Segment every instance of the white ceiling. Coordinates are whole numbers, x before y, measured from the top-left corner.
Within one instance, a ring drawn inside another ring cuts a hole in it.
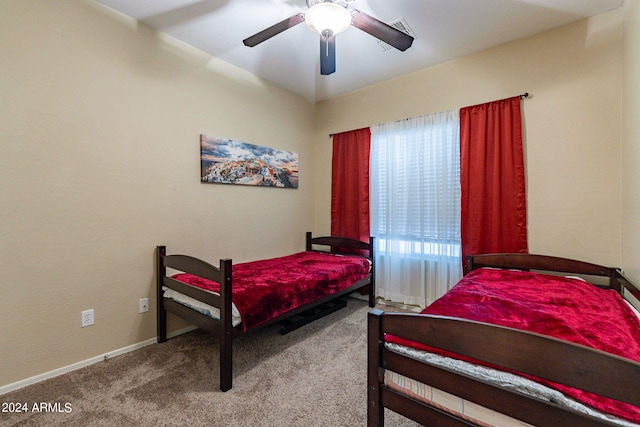
[[[513,40],[542,32],[590,16],[620,7],[623,0],[355,0],[352,7],[388,23],[403,18],[415,34],[413,46],[404,52],[383,49],[375,38],[353,27],[336,36],[336,73],[321,77],[319,69],[319,36],[302,23],[252,48],[243,45],[242,40],[275,23],[307,9],[306,0],[97,0],[101,3],[199,49],[313,101],[319,101]]]

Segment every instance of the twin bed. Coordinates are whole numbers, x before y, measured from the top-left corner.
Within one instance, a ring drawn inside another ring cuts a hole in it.
[[[623,278],[618,270],[588,263],[538,255],[497,254],[468,257],[464,278],[450,291],[419,314],[392,313],[373,310],[369,313],[368,360],[368,426],[384,425],[385,407],[425,425],[492,425],[583,426],[640,425],[640,320],[637,312],[622,299],[623,294],[631,300],[640,298],[640,290]],[[558,276],[558,271],[573,277]]]
[[[340,237],[313,237],[309,231],[306,235],[306,251],[282,257],[233,265],[231,259],[221,259],[217,267],[199,259],[185,255],[167,255],[165,246],[157,246],[157,326],[158,342],[165,342],[167,338],[167,312],[172,313],[208,332],[218,335],[220,344],[220,389],[225,392],[232,388],[232,339],[238,336],[275,323],[283,323],[283,333],[289,332],[303,325],[343,307],[347,303],[340,298],[356,291],[369,292],[369,306],[374,307],[375,276],[373,267],[374,251],[373,238],[367,243]]]
[[[419,314],[384,312],[375,308],[368,313],[367,425],[384,426],[385,407],[424,425],[566,426],[640,426],[640,315],[622,296],[640,306],[640,290],[622,276],[617,269],[556,257],[519,254],[492,254],[467,257],[464,278],[450,291]],[[232,338],[275,323],[282,323],[283,334],[344,306],[341,297],[356,291],[368,292],[370,308],[375,306],[374,240],[367,243],[339,237],[313,237],[307,232],[305,252],[279,258],[232,265],[231,260],[221,259],[217,267],[187,255],[167,255],[165,246],[157,247],[158,342],[167,340],[166,313],[170,312],[220,337],[220,389],[227,392],[232,386]]]

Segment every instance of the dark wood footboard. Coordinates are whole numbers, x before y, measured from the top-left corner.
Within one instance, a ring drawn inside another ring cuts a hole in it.
[[[286,319],[304,314],[317,307],[329,304],[334,300],[358,290],[369,288],[369,306],[375,306],[375,277],[373,264],[374,250],[372,237],[369,243],[339,237],[322,237],[312,238],[311,233],[306,233],[306,250],[313,250],[317,246],[328,246],[331,253],[342,253],[335,248],[342,248],[366,251],[372,264],[369,276],[342,290],[298,307],[244,332],[240,326],[232,327],[232,261],[228,259],[221,259],[218,267],[196,258],[185,255],[167,255],[165,246],[158,246],[156,251],[157,285],[157,331],[159,344],[167,340],[167,312],[174,314],[206,331],[218,336],[220,340],[220,389],[225,392],[232,388],[232,342],[233,338],[256,329],[279,323]],[[220,320],[214,319],[174,301],[163,297],[163,287],[169,288],[214,307],[220,309]],[[202,289],[176,280],[167,275],[167,269],[192,274],[222,284],[220,295]],[[290,330],[300,327],[289,325]]]
[[[411,397],[385,386],[384,370],[392,371],[479,405],[533,425],[610,426],[617,424],[572,410],[441,367],[424,362],[395,351],[385,346],[385,335],[389,334],[496,366],[566,385],[640,407],[640,363],[587,347],[535,333],[463,319],[422,314],[386,313],[374,308],[368,315],[368,426],[384,426],[385,407],[424,425],[478,425],[472,420]],[[540,270],[598,276],[609,282],[608,287],[638,295],[638,288],[623,278],[617,269],[560,258],[535,255],[509,254],[492,254],[467,258],[467,271],[481,267],[492,267]]]
[[[385,348],[383,334],[391,334],[508,369],[565,384],[640,407],[640,363],[582,346],[533,333],[460,319],[414,314],[385,313],[374,309],[369,313],[368,352],[368,426],[384,426],[384,407],[426,425],[441,425],[437,423],[455,421],[469,425],[473,423],[387,388],[384,384],[384,370],[388,369],[485,407],[534,425],[588,425],[609,426],[614,424],[537,399],[425,363]]]
[[[157,246],[157,330],[159,343],[166,342],[166,315],[167,311],[171,312],[204,330],[218,334],[220,342],[220,389],[227,392],[232,386],[232,340],[234,335],[241,335],[241,329],[232,327],[232,305],[231,296],[232,274],[232,261],[228,259],[220,259],[219,268],[196,258],[184,255],[166,255],[166,246]],[[220,320],[213,319],[174,301],[166,300],[163,296],[163,290],[164,286],[220,309]],[[167,276],[166,272],[167,268],[196,275],[221,284],[219,295],[175,280]]]

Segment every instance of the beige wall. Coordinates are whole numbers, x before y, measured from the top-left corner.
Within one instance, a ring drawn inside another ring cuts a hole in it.
[[[620,158],[622,10],[605,14],[529,38],[523,39],[317,104],[318,121],[314,152],[316,163],[316,208],[315,227],[320,233],[330,230],[330,185],[331,141],[328,134],[494,100],[529,92],[533,96],[523,101],[524,108],[529,240],[531,252],[565,256],[612,265],[620,265],[621,217],[619,212],[620,196]]]
[[[154,246],[166,243],[170,252],[183,252],[216,262],[221,256],[240,261],[287,254],[304,248],[304,232],[311,229],[313,212],[311,148],[315,110],[310,103],[196,51],[164,39],[149,28],[124,19],[92,3],[78,0],[1,1],[0,25],[0,270],[2,274],[0,306],[0,382],[1,386],[155,337]],[[199,183],[199,137],[201,133],[297,152],[300,160],[300,188],[296,190],[203,184]],[[95,326],[80,328],[80,311],[91,308],[95,309]],[[138,315],[138,299],[150,296],[152,311]]]
[[[624,65],[623,127],[622,146],[622,195],[622,265],[626,274],[636,283],[640,283],[640,116],[640,2],[636,0],[625,1],[624,49],[623,53]]]

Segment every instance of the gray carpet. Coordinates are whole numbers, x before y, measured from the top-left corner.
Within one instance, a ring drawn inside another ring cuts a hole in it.
[[[284,336],[279,335],[279,326],[269,327],[234,340],[234,388],[225,394],[218,390],[218,344],[215,338],[199,330],[176,337],[163,344],[154,344],[130,353],[0,396],[0,403],[27,403],[27,413],[0,413],[0,425],[33,426],[261,426],[364,426],[366,422],[366,315],[369,309],[365,302],[348,298],[348,307]],[[387,426],[414,426],[414,423],[395,414],[387,413]],[[48,403],[48,409],[57,412],[33,412],[33,404]]]

